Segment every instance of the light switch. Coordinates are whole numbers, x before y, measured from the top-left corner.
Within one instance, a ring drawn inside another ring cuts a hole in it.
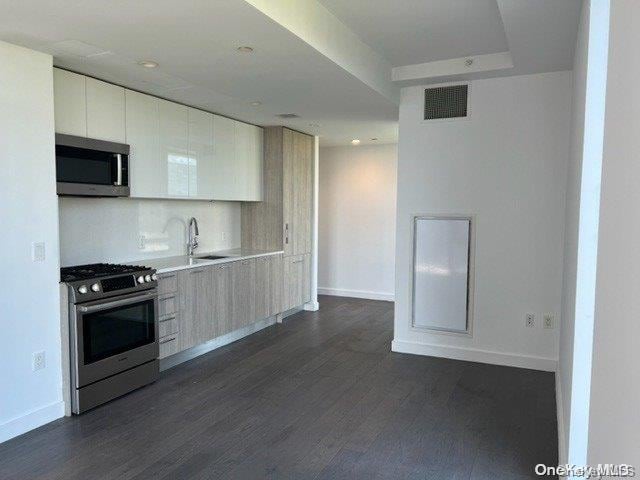
[[[45,243],[43,242],[36,242],[32,244],[32,258],[34,262],[41,262],[45,261],[46,254],[45,251]]]

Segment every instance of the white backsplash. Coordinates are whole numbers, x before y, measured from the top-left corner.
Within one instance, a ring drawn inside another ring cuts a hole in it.
[[[199,225],[199,253],[240,247],[240,203],[172,200],[150,200],[123,198],[93,198],[59,197],[61,266],[66,266],[100,262],[122,262],[186,254],[187,227],[190,217],[196,217]]]

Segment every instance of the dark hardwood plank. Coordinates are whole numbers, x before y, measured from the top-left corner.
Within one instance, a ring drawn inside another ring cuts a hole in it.
[[[0,478],[5,479],[268,479],[415,479],[460,480],[537,478],[532,470],[535,463],[557,463],[557,434],[553,374],[506,367],[392,353],[393,303],[334,297],[321,297],[321,311],[301,312],[272,327],[164,372],[158,382],[78,417],[61,419],[0,445]]]

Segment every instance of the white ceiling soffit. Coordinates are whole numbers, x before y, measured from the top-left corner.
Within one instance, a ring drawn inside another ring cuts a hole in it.
[[[278,24],[286,28],[312,47],[376,91],[395,103],[399,105],[400,95],[399,88],[392,83],[391,74],[392,65],[368,45],[363,42],[354,32],[347,27],[317,0],[245,0]]]
[[[397,142],[398,99],[400,89],[391,82],[391,66],[364,44],[321,6],[319,10],[310,5],[304,29],[290,18],[284,27],[245,0],[146,0],[105,2],[101,0],[0,0],[0,40],[53,54],[55,65],[158,96],[260,125],[282,125],[320,136],[321,145],[344,145],[358,137],[364,144],[376,137],[379,144]],[[153,60],[160,65],[150,70],[137,65],[141,60]],[[238,53],[237,46],[254,46],[254,52],[249,54]],[[288,6],[299,16],[298,3],[307,0],[294,0]],[[281,119],[277,114],[296,113],[298,118]],[[348,44],[342,50],[334,42]],[[277,5],[280,0],[269,0],[269,4]]]
[[[370,46],[382,54],[394,66],[392,79],[399,86],[539,73],[572,69],[574,48],[582,0],[322,0],[318,0],[343,21]]]

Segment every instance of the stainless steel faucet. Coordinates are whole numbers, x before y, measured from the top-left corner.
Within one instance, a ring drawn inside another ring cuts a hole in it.
[[[198,223],[195,217],[191,217],[189,221],[188,228],[188,237],[187,252],[189,256],[193,256],[195,250],[198,246],[198,236],[199,234]]]

